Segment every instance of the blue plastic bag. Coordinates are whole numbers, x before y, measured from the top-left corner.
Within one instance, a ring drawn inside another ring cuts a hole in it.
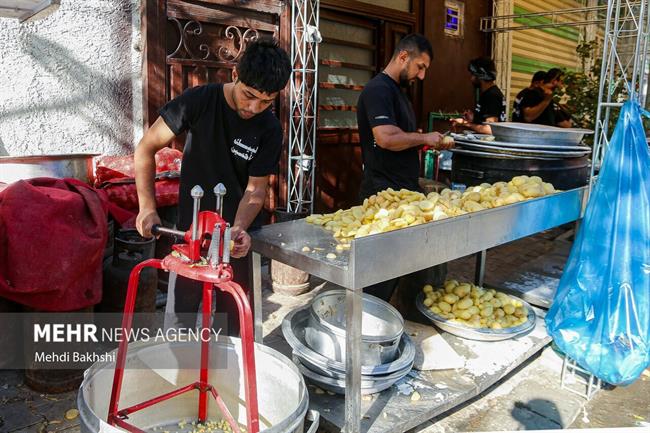
[[[637,102],[626,102],[622,108],[612,139],[603,162],[601,171],[591,195],[581,224],[552,305],[546,317],[548,331],[561,350],[597,377],[611,384],[624,385],[632,383],[650,363],[650,154],[641,119],[641,110]]]

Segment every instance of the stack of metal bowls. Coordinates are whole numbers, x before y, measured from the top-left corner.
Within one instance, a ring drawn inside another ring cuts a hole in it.
[[[285,338],[293,350],[294,361],[305,378],[316,384],[323,389],[344,395],[346,374],[345,355],[346,341],[345,320],[345,290],[331,290],[317,295],[309,306],[291,313],[283,321],[282,330]],[[363,294],[362,301],[363,307],[361,349],[361,394],[376,393],[388,388],[411,371],[415,355],[415,346],[404,331],[404,323],[400,313],[389,304],[371,295]]]
[[[456,143],[453,151],[452,174],[452,181],[470,186],[486,182],[509,181],[512,177],[520,175],[535,175],[563,190],[576,188],[587,184],[590,171],[589,157],[591,153],[591,148],[582,144],[583,137],[593,131],[577,128],[563,128],[541,125],[512,122],[490,123],[493,135],[478,134],[470,132],[452,135]]]

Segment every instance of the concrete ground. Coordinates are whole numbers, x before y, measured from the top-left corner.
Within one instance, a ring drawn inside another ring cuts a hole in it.
[[[646,370],[642,377],[630,386],[602,389],[589,401],[560,387],[561,358],[548,346],[541,354],[525,363],[498,383],[468,403],[426,423],[410,432],[421,433],[468,431],[472,432],[517,430],[614,427],[646,427],[650,429],[650,371]],[[0,433],[29,432],[58,432],[75,433],[80,431],[79,420],[76,410],[76,392],[51,395],[34,392],[24,385],[21,371],[0,371]],[[564,230],[556,229],[489,250],[486,266],[486,284],[499,287],[515,273],[533,262],[541,262],[558,250],[567,251],[571,233]],[[298,305],[307,304],[317,291],[324,288],[324,282],[314,282],[315,289],[311,292],[297,297],[287,297],[265,290],[264,330],[270,344],[274,338],[282,338],[278,328],[285,314]],[[467,257],[449,263],[449,277],[471,282],[474,275],[474,257]],[[572,389],[581,390],[579,384],[573,384]]]

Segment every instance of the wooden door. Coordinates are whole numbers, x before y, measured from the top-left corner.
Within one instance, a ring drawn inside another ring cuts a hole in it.
[[[145,129],[158,118],[158,111],[164,104],[182,93],[185,89],[208,83],[231,82],[231,72],[249,42],[257,37],[272,36],[279,40],[281,46],[288,52],[290,45],[290,4],[288,0],[146,0],[143,16],[143,35],[145,39],[144,66],[144,117]],[[283,127],[286,136],[287,126],[286,111],[288,104],[288,94],[285,89],[280,95],[274,107],[276,113],[283,122]],[[274,208],[279,185],[284,183],[273,178],[273,187],[266,207]],[[178,136],[173,146],[182,149],[186,137]],[[281,161],[286,160],[285,152]]]

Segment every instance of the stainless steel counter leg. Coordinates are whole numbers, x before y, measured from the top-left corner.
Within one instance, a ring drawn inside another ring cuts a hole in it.
[[[361,403],[361,338],[362,314],[362,289],[355,290],[349,289],[346,292],[346,383],[345,406],[345,425],[344,429],[345,433],[360,433],[360,427],[361,417],[360,413]]]
[[[475,277],[475,285],[482,286],[484,281],[485,267],[487,251],[485,250],[476,253]]]
[[[253,305],[254,327],[254,337],[256,342],[261,344],[263,341],[263,323],[262,300],[262,289],[261,266],[261,254],[252,251],[253,282]]]

